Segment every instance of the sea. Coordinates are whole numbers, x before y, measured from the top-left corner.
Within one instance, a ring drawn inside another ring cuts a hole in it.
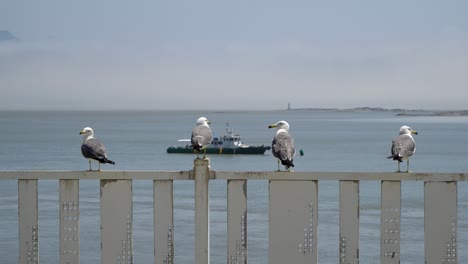
[[[252,145],[270,145],[275,132],[267,126],[280,120],[286,120],[290,125],[290,132],[294,138],[297,151],[302,150],[303,156],[296,155],[294,170],[300,172],[392,172],[397,170],[396,162],[386,158],[390,153],[391,141],[398,133],[401,125],[408,125],[420,134],[415,136],[417,150],[409,163],[412,172],[468,173],[468,117],[397,116],[395,112],[357,112],[297,110],[257,111],[196,111],[0,111],[0,171],[46,170],[61,170],[82,171],[88,169],[88,161],[83,158],[80,151],[82,139],[79,131],[88,126],[94,129],[95,134],[106,146],[109,158],[115,161],[115,165],[103,165],[102,170],[123,171],[184,171],[193,169],[194,154],[166,154],[166,148],[177,143],[178,139],[189,138],[197,117],[204,116],[210,120],[213,133],[217,136],[223,135],[227,122],[243,139],[244,143]],[[402,182],[401,226],[401,263],[424,263],[424,202],[422,182]],[[248,263],[268,263],[268,181],[248,181]],[[338,181],[319,181],[318,263],[338,263],[339,202]],[[59,241],[58,180],[41,180],[39,184],[39,254],[41,263],[59,263]],[[380,251],[380,182],[362,181],[360,185],[360,263],[378,263]],[[80,180],[80,263],[100,263],[99,182],[95,180]],[[174,181],[174,211],[175,263],[194,263],[194,185],[192,181]],[[153,228],[152,181],[135,180],[133,184],[133,216],[134,263],[153,263]],[[0,264],[18,263],[18,213],[17,180],[0,180]],[[211,263],[226,263],[226,181],[216,180],[210,182],[210,247]],[[224,171],[275,171],[278,163],[268,150],[264,155],[209,155],[212,169]],[[468,257],[468,182],[458,182],[458,248],[460,264]]]

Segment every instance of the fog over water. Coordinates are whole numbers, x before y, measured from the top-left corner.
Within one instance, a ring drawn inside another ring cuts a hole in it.
[[[339,107],[378,106],[390,108],[466,109],[468,77],[465,73],[468,63],[468,18],[465,14],[468,4],[464,1],[425,1],[381,3],[366,1],[355,3],[339,3],[319,1],[297,1],[281,3],[263,0],[252,3],[248,1],[219,3],[180,1],[169,2],[144,0],[137,3],[108,1],[82,1],[71,3],[49,0],[32,3],[9,1],[0,3],[0,29],[10,31],[17,40],[0,42],[0,109],[283,109],[289,101],[296,107]]]

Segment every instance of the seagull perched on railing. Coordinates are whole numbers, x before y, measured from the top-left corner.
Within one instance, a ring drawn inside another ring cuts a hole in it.
[[[79,133],[83,135],[83,141],[81,147],[82,154],[85,158],[89,160],[89,171],[92,171],[91,160],[95,160],[98,161],[99,167],[99,171],[101,171],[101,167],[100,164],[102,163],[115,164],[115,162],[107,158],[106,150],[103,144],[98,140],[94,138],[94,134],[93,129],[89,127],[86,127]]]
[[[204,154],[203,158],[207,157],[206,156],[206,147],[211,144],[212,138],[212,134],[211,130],[209,126],[212,123],[205,117],[201,117],[197,119],[196,124],[192,131],[191,142],[193,148],[196,152],[197,154],[197,158],[199,158],[198,154],[200,150],[204,150]]]
[[[294,167],[293,160],[296,153],[295,150],[294,141],[293,137],[289,133],[289,124],[285,121],[278,121],[278,122],[269,126],[268,128],[277,128],[277,131],[273,139],[272,144],[272,153],[278,160],[278,171],[280,171],[280,167],[279,163],[281,162],[282,165],[284,165],[286,170],[290,171],[290,167]]]
[[[408,126],[402,126],[400,129],[400,135],[393,139],[392,143],[391,152],[392,155],[386,158],[391,158],[398,161],[398,172],[400,172],[400,164],[403,160],[407,160],[407,168],[406,172],[409,172],[409,158],[414,154],[416,150],[416,146],[412,134],[419,134]]]

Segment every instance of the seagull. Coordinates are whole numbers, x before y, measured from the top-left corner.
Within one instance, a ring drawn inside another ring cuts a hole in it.
[[[211,144],[212,138],[212,133],[210,128],[208,124],[212,124],[211,123],[206,117],[201,117],[197,119],[196,124],[192,131],[191,142],[193,148],[196,152],[197,154],[197,158],[199,158],[198,154],[200,150],[204,150],[204,154],[203,158],[207,157],[206,156],[206,147]]]
[[[271,125],[267,128],[277,128],[277,131],[273,139],[272,144],[272,155],[278,159],[278,171],[280,171],[280,160],[282,165],[284,165],[286,170],[290,172],[290,167],[294,167],[293,160],[296,153],[295,150],[293,137],[289,133],[289,124],[285,121],[279,121]]]
[[[407,168],[406,172],[409,172],[409,158],[414,154],[416,150],[416,146],[412,134],[419,134],[408,126],[402,126],[400,129],[399,136],[393,139],[392,143],[391,152],[392,156],[386,157],[389,159],[398,160],[398,172],[400,172],[400,164],[403,160],[407,160]]]
[[[89,127],[86,127],[79,133],[83,135],[83,141],[81,146],[81,150],[82,154],[85,158],[89,160],[89,171],[92,171],[91,160],[95,160],[98,161],[99,167],[99,171],[101,171],[101,167],[100,164],[102,163],[115,164],[115,162],[107,158],[106,150],[103,144],[98,140],[94,138],[94,134],[93,129]]]

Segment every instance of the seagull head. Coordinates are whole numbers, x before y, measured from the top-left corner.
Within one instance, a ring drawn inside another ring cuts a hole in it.
[[[205,117],[200,117],[199,119],[198,117],[196,124],[199,125],[207,125],[212,123]]]
[[[80,130],[80,134],[85,136],[86,137],[93,136],[94,134],[93,129],[89,127],[85,127],[81,132]]]
[[[284,130],[289,131],[289,125],[286,121],[282,120],[268,126],[268,128],[277,128],[278,130],[281,129],[286,129]]]
[[[418,135],[418,132],[414,130],[413,130],[408,126],[405,125],[400,128],[400,135],[409,135],[413,134]]]

